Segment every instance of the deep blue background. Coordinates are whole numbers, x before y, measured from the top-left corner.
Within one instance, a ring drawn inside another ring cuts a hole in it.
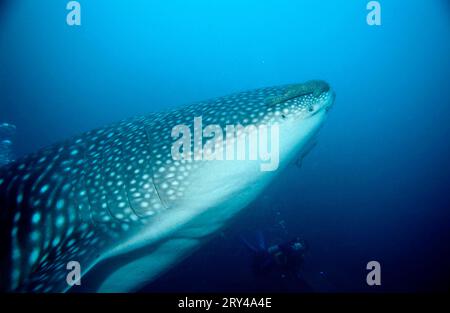
[[[260,228],[270,242],[300,234],[309,241],[311,248],[305,266],[305,274],[314,290],[361,291],[397,291],[448,290],[450,279],[450,196],[450,91],[450,5],[446,0],[382,1],[382,27],[369,27],[366,23],[366,0],[306,0],[140,1],[82,0],[82,27],[66,26],[66,1],[4,0],[0,3],[0,122],[16,123],[18,131],[15,149],[21,155],[80,132],[128,117],[242,90],[320,78],[329,81],[337,93],[336,104],[319,138],[319,144],[306,158],[301,169],[291,168],[251,207],[219,236],[169,273],[147,287],[146,291],[270,290],[289,291],[306,290],[295,282],[275,277],[263,282],[251,275],[248,253],[238,238]],[[366,263],[373,259],[382,264],[382,287],[370,288],[365,285]],[[279,222],[284,220],[287,233],[280,231]]]

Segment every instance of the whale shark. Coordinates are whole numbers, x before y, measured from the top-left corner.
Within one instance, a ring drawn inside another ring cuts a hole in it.
[[[36,152],[17,159],[0,168],[0,290],[14,292],[72,292],[84,286],[85,290],[96,292],[136,292],[193,252],[257,198],[277,175],[307,149],[326,119],[336,95],[325,81],[313,80],[307,82],[250,90],[191,104],[174,109],[131,118],[93,130],[41,149]],[[176,125],[191,125],[194,118],[200,116],[207,123],[221,126],[232,125],[277,125],[279,132],[279,165],[276,170],[262,171],[258,163],[252,160],[174,159],[172,154],[174,139],[172,131]],[[67,278],[70,262],[79,262],[81,274],[77,284],[69,284]]]
[[[16,126],[8,123],[0,123],[0,167],[5,164],[11,162],[14,158],[13,154],[14,155],[12,147],[13,141],[14,136],[16,131]]]

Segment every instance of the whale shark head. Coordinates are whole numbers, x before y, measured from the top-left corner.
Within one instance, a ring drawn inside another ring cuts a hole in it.
[[[290,117],[305,119],[319,113],[324,110],[327,111],[332,105],[336,94],[331,90],[329,85],[325,81],[317,80],[313,80],[300,84],[289,85],[279,88],[275,96],[271,96],[266,99],[267,106],[275,106],[276,111],[283,119]]]
[[[320,80],[312,80],[304,83],[288,85],[276,88],[275,95],[271,95],[266,98],[265,103],[267,107],[265,114],[269,117],[269,124],[275,124],[279,125],[280,131],[280,147],[281,151],[280,158],[280,162],[289,161],[292,157],[292,153],[297,153],[308,146],[307,144],[318,132],[335,100],[335,92],[332,90],[327,82]]]
[[[288,85],[277,88],[274,95],[268,96],[265,101],[267,107],[266,116],[269,116],[269,124],[278,124],[280,131],[280,162],[288,162],[293,158],[293,154],[301,154],[303,150],[308,148],[308,144],[315,136],[325,120],[329,111],[334,104],[335,94],[327,82],[320,80],[312,80],[304,83]]]

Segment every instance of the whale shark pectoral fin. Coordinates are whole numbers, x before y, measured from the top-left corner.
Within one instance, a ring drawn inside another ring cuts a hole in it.
[[[26,289],[18,291],[31,292],[66,292],[73,287],[67,281],[69,276],[73,278],[70,274],[72,269],[69,265],[69,262],[77,262],[80,266],[80,278],[83,280],[84,275],[100,257],[99,248],[89,250],[87,248],[96,247],[98,242],[93,238],[89,239],[83,240],[78,240],[70,239],[60,243],[53,252],[39,262],[29,275]]]
[[[113,259],[110,263],[116,262],[116,268],[113,272],[108,274],[98,287],[97,292],[109,293],[114,292],[133,292],[137,291],[163,273],[173,264],[178,262],[188,254],[188,252],[198,245],[199,240],[192,238],[174,238],[163,242],[154,247],[150,247],[138,252],[132,252],[133,256],[120,256]],[[122,259],[124,261],[121,266],[117,266]],[[136,257],[136,253],[142,254]]]

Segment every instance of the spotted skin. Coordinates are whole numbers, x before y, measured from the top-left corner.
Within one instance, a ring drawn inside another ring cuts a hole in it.
[[[288,119],[292,125],[312,118],[316,113],[326,111],[333,101],[335,95],[324,81],[313,81],[308,83],[258,89],[189,105],[176,110],[133,118],[92,131],[40,150],[0,169],[0,218],[1,254],[0,281],[2,290],[21,292],[63,292],[69,289],[66,280],[68,261],[77,261],[90,272],[96,272],[96,265],[116,255],[125,255],[151,245],[157,251],[173,245],[177,237],[177,247],[188,241],[187,247],[214,232],[258,194],[251,195],[245,201],[228,203],[229,191],[211,200],[211,193],[199,181],[202,171],[208,172],[211,161],[173,160],[171,153],[173,139],[170,132],[174,126],[183,124],[192,126],[194,117],[202,116],[204,124],[233,125],[284,124]],[[205,214],[217,206],[217,219]],[[128,290],[137,289],[138,283],[131,282]],[[156,266],[164,269],[174,262]],[[201,196],[208,197],[203,201],[207,207],[202,207]],[[223,208],[229,206],[235,208],[227,212]],[[242,190],[249,186],[236,184]],[[192,205],[194,196],[200,200]],[[188,213],[178,213],[183,207]],[[158,226],[164,225],[164,230],[159,230]],[[208,222],[217,226],[207,227]],[[148,276],[151,280],[157,273]]]

